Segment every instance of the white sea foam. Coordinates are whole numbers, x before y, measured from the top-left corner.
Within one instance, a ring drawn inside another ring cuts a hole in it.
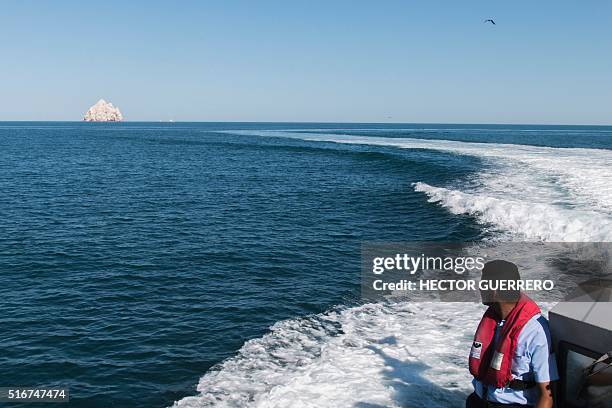
[[[251,406],[256,407],[391,407],[406,406],[406,400],[416,407],[443,407],[460,406],[470,385],[465,372],[465,349],[461,353],[453,352],[457,344],[470,344],[470,330],[475,327],[480,308],[473,304],[465,304],[466,313],[460,313],[456,304],[400,304],[370,304],[302,319],[280,322],[273,326],[269,334],[246,343],[237,355],[203,377],[197,387],[201,395],[186,398],[176,403],[174,407],[189,408],[214,406],[223,407]],[[429,320],[420,319],[424,315],[430,315]]]
[[[582,211],[566,209],[553,205],[521,201],[506,200],[479,194],[470,194],[455,190],[431,186],[424,183],[415,183],[415,190],[426,194],[430,197],[428,201],[439,203],[455,214],[467,214],[476,216],[480,222],[495,225],[501,232],[512,234],[514,239],[529,240],[536,240],[556,242],[612,242],[612,221],[610,216],[591,211]]]

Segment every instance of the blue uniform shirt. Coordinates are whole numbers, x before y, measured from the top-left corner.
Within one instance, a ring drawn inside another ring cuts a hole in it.
[[[516,351],[512,361],[511,371],[513,378],[525,381],[535,381],[540,383],[558,380],[558,373],[555,359],[552,353],[551,339],[547,320],[539,313],[526,323],[519,336]],[[481,398],[493,402],[508,404],[536,405],[539,394],[538,386],[523,390],[514,390],[510,388],[496,388],[492,386],[486,386],[474,378],[473,383],[475,392]],[[494,345],[497,343],[499,330],[505,322],[501,320],[496,329]]]

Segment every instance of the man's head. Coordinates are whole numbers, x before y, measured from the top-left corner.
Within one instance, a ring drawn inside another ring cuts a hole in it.
[[[485,264],[482,270],[481,280],[489,281],[489,287],[495,287],[496,282],[503,281],[513,281],[517,282],[521,280],[517,265],[510,262],[502,260],[493,260]],[[481,292],[482,304],[489,305],[500,302],[517,302],[520,295],[520,290],[482,290]]]

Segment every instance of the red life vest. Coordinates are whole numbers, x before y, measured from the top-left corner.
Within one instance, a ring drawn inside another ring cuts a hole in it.
[[[471,374],[478,380],[488,385],[493,385],[497,388],[505,387],[512,379],[511,369],[512,359],[516,351],[519,336],[526,323],[534,316],[541,313],[540,309],[527,295],[521,294],[516,305],[506,318],[498,338],[497,347],[493,347],[495,332],[499,320],[492,306],[487,309],[480,322],[475,335],[469,359],[469,366]]]

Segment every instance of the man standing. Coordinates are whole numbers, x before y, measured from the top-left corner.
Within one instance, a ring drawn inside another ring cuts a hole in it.
[[[466,408],[517,407],[553,408],[553,400],[551,382],[558,380],[557,367],[551,347],[551,339],[547,321],[540,313],[539,307],[524,294],[517,290],[490,290],[481,292],[483,304],[489,306],[482,318],[475,335],[469,358],[470,373],[474,376],[473,383],[474,391],[466,400]],[[521,280],[517,266],[507,261],[495,260],[485,264],[482,273],[482,279],[492,284],[512,281],[517,282]]]

